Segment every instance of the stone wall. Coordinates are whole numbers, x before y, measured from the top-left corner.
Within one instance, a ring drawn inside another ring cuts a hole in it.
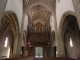
[[[1,22],[2,16],[5,10],[6,5],[7,1],[8,0],[0,0],[0,24]]]
[[[80,29],[80,0],[72,0],[73,2],[74,8],[77,16],[79,27]]]
[[[0,41],[0,58],[3,57],[4,58],[8,58],[10,53],[10,48],[12,47],[14,40],[13,42],[14,37],[13,39],[13,34],[10,32],[5,33],[1,38]],[[7,36],[9,40],[8,39],[8,43],[7,47],[4,47],[5,43],[5,40]]]
[[[68,11],[70,11],[75,12],[72,0],[60,0],[60,2],[57,1],[59,0],[56,0],[56,16],[58,29],[60,24],[61,24],[61,20],[64,13]]]
[[[8,0],[5,8],[5,11],[9,11],[14,12],[17,16],[18,21],[19,25],[19,29],[20,28],[19,30],[21,31],[21,25],[23,12],[23,4],[22,0]]]
[[[80,54],[79,51],[80,50],[79,45],[80,45],[79,42],[79,37],[78,39],[76,35],[75,37],[75,35],[70,33],[66,33],[64,40],[65,49],[65,53],[67,57],[71,58],[75,58],[75,59],[80,56],[78,55]],[[73,47],[70,46],[70,39],[69,41],[70,37],[72,39]]]

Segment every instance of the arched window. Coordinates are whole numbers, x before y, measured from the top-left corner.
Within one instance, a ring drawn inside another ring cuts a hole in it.
[[[7,47],[8,43],[8,37],[6,37],[4,47]]]
[[[70,47],[73,47],[73,44],[71,36],[69,39],[70,41]]]

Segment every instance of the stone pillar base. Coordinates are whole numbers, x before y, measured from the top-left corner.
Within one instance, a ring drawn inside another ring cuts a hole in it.
[[[13,54],[13,57],[22,57],[22,55],[20,54]]]
[[[57,54],[56,57],[65,57],[65,54]]]

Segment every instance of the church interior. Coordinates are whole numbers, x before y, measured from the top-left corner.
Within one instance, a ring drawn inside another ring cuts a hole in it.
[[[34,60],[76,60],[80,59],[80,22],[80,0],[0,0],[0,60],[32,60],[36,59]]]

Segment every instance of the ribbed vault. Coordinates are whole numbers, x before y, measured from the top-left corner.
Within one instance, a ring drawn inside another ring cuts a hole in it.
[[[1,22],[0,28],[1,34],[0,32],[1,38],[1,40],[6,37],[10,39],[9,40],[8,44],[9,42],[8,47],[10,48],[10,52],[13,54],[11,55],[15,54],[17,45],[15,44],[17,43],[19,38],[18,37],[19,33],[20,33],[19,29],[19,25],[16,14],[14,12],[10,11],[6,11],[6,13],[5,11]]]
[[[63,37],[64,35],[64,33],[69,32],[73,33],[74,34],[77,32],[79,32],[79,29],[76,17],[72,16],[73,15],[68,15],[65,19],[63,26],[63,31],[62,29],[63,33]]]
[[[14,34],[17,34],[19,32],[18,29],[18,25],[17,18],[15,18],[15,15],[11,13],[7,14],[4,15],[0,28],[1,27],[2,32],[5,32],[6,30],[6,32],[10,30],[12,30]],[[17,30],[17,31],[16,32],[16,30]]]
[[[44,2],[45,2],[53,6],[55,1],[56,0],[24,0],[24,4],[27,5],[28,5],[34,2],[39,2],[37,1],[41,2],[39,1]]]
[[[78,43],[79,44],[78,42],[80,42],[79,37],[79,29],[77,19],[76,17],[72,15],[67,15],[69,16],[66,16],[62,27],[62,31],[61,36],[64,42],[65,55],[68,57],[73,57],[70,55],[74,55],[78,53],[76,52],[75,54],[73,50],[75,49],[73,48],[76,48],[78,52],[79,48]],[[71,43],[70,38],[72,41],[73,47],[71,47],[70,41]],[[78,48],[74,47],[77,46]],[[70,54],[70,52],[71,52],[71,53]]]
[[[31,24],[32,23],[35,21],[36,22],[38,20],[42,20],[43,21],[44,19],[44,23],[49,23],[50,18],[51,14],[50,11],[47,10],[44,6],[39,5],[35,6],[31,9],[28,11],[28,16]]]

